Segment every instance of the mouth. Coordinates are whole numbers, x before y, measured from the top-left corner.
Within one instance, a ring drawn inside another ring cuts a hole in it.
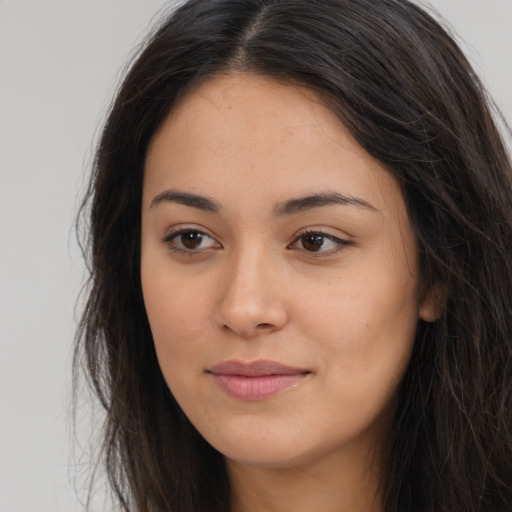
[[[274,361],[263,360],[246,363],[239,361],[228,361],[215,365],[206,371],[211,375],[219,387],[228,395],[239,400],[252,401],[262,400],[298,386],[311,372],[305,369],[287,366]]]

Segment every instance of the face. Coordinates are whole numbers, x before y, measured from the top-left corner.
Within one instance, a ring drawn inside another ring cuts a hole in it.
[[[192,91],[170,114],[152,140],[147,155],[143,188],[141,276],[144,299],[161,369],[176,400],[204,438],[227,457],[228,461],[267,467],[285,467],[311,463],[328,456],[366,448],[385,439],[398,385],[408,364],[421,307],[418,297],[418,258],[416,242],[399,186],[391,174],[351,138],[350,134],[311,91],[259,77],[233,74],[214,78]]]

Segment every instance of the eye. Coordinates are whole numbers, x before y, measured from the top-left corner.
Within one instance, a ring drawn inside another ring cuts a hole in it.
[[[308,252],[312,253],[329,254],[336,253],[344,249],[347,246],[352,244],[350,242],[321,231],[306,231],[299,235],[298,238],[288,247],[294,249],[302,249]]]
[[[179,252],[193,252],[205,249],[216,248],[221,246],[212,237],[201,231],[194,229],[179,229],[179,230],[172,232],[165,237],[163,241],[171,250]]]

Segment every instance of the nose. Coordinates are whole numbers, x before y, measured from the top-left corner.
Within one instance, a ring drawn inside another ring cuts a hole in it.
[[[278,279],[279,271],[268,256],[261,252],[243,253],[228,264],[219,289],[220,294],[216,310],[216,322],[223,329],[236,334],[244,338],[248,338],[282,329],[288,321],[288,314],[283,297],[283,288]]]

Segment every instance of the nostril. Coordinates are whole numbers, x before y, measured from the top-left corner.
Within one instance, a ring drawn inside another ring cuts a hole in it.
[[[267,328],[271,328],[272,326],[272,324],[268,323],[261,323],[257,325],[257,328],[263,328],[263,329]]]

